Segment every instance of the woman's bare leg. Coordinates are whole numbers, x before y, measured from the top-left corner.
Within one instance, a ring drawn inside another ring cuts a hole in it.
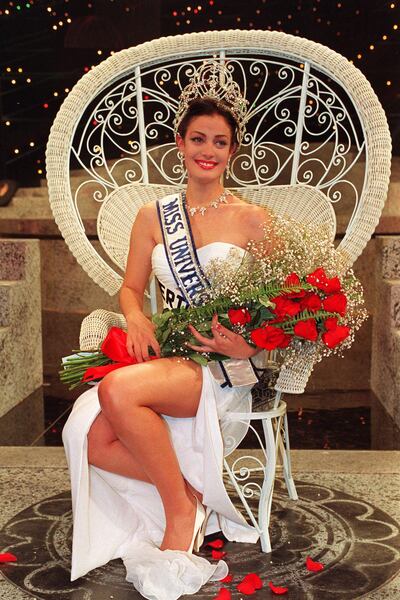
[[[192,417],[196,415],[201,392],[202,380],[201,367],[192,362],[179,359],[161,359],[156,361],[123,368],[113,372],[106,376],[99,386],[99,399],[105,416],[122,445],[127,449],[148,478],[157,487],[163,503],[166,519],[166,529],[161,549],[187,550],[192,536],[195,511],[195,501],[187,486],[181,472],[177,458],[170,439],[168,428],[160,413],[176,417]]]
[[[89,464],[120,475],[145,482],[152,483],[151,479],[147,475],[139,463],[117,437],[108,420],[102,411],[96,418],[91,427],[88,434],[88,460]]]
[[[109,422],[102,411],[96,418],[91,427],[88,434],[88,462],[92,465],[110,472],[149,483],[153,483],[147,475],[139,463],[117,437]],[[187,486],[191,491],[202,502],[202,494],[189,483],[185,480]]]

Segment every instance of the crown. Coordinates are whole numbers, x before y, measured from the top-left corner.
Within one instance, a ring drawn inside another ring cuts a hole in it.
[[[243,138],[245,130],[248,100],[246,100],[242,94],[239,86],[233,79],[232,74],[225,64],[215,60],[205,60],[195,72],[189,83],[182,91],[179,100],[179,104],[174,121],[174,132],[177,133],[180,124],[192,101],[196,99],[205,97],[213,99],[231,113],[237,124],[237,133],[239,146]]]

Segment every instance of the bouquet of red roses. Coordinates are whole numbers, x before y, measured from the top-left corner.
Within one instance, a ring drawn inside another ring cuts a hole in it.
[[[308,344],[316,344],[318,348],[318,359],[333,353],[340,353],[352,344],[355,333],[367,316],[363,303],[362,287],[353,272],[344,265],[343,258],[334,248],[323,232],[275,217],[272,228],[270,223],[262,242],[251,242],[244,257],[240,259],[233,249],[226,259],[213,259],[205,269],[206,278],[211,282],[210,288],[202,293],[201,305],[166,310],[153,316],[162,357],[179,356],[191,359],[203,365],[212,360],[224,360],[229,358],[220,354],[196,352],[187,346],[198,344],[187,326],[192,325],[203,335],[211,335],[212,317],[217,314],[219,323],[243,336],[249,344],[263,349],[283,351],[295,360],[297,351]],[[100,348],[90,353],[80,353],[64,358],[59,378],[72,387],[93,380],[101,379],[109,371],[136,362],[126,351],[126,332],[117,328],[112,328]]]
[[[211,319],[217,313],[219,322],[244,336],[251,345],[267,350],[284,349],[305,341],[319,343],[328,350],[337,349],[351,334],[351,325],[347,324],[346,315],[348,300],[338,276],[329,278],[321,266],[301,279],[296,273],[290,274],[282,285],[272,284],[253,291],[252,298],[233,306],[230,297],[221,298],[204,306],[166,310],[152,317],[156,325],[156,336],[160,344],[162,357],[180,356],[189,358],[201,364],[206,364],[211,360],[225,360],[226,356],[210,353],[197,353],[186,345],[197,343],[188,329],[189,322],[204,335],[211,334]],[[99,349],[92,353],[83,353],[65,358],[60,376],[61,380],[73,387],[82,383],[100,379],[113,369],[137,363],[128,353],[126,347],[126,332],[113,326]]]

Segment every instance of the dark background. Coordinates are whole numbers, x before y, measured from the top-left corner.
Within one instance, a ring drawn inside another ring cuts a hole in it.
[[[400,1],[372,0],[225,0],[109,0],[27,0],[21,1],[0,2],[0,178],[16,178],[21,185],[37,185],[45,175],[44,154],[50,127],[59,107],[71,88],[86,71],[106,58],[113,52],[157,37],[195,31],[230,29],[272,29],[294,34],[325,44],[354,62],[370,81],[385,109],[392,134],[395,154],[400,154],[400,80]]]

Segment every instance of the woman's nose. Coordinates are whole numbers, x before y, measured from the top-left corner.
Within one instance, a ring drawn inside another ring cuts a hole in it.
[[[205,158],[211,158],[214,154],[214,149],[211,143],[207,144],[205,144],[202,149],[202,152]]]

